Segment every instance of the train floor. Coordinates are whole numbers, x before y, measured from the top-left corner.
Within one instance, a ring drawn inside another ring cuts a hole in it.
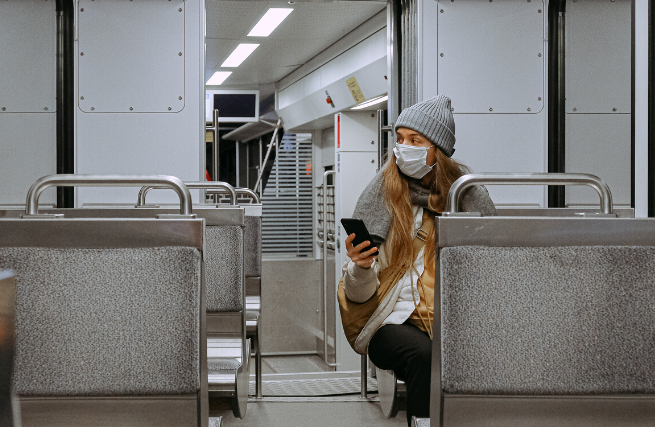
[[[375,379],[368,378],[368,397],[361,398],[360,378],[358,373],[335,373],[317,356],[265,356],[262,361],[263,391],[263,398],[259,399],[255,398],[254,369],[254,358],[251,364],[251,378],[249,398],[246,417],[242,420],[234,417],[229,407],[224,404],[217,405],[210,400],[210,416],[222,418],[221,427],[292,427],[296,426],[333,427],[406,426],[405,413],[401,411],[396,418],[385,420],[380,409]]]

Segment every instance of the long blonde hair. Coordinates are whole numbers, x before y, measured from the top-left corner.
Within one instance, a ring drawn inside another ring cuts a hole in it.
[[[383,183],[385,190],[385,203],[392,216],[387,245],[390,249],[391,255],[389,266],[385,271],[384,277],[394,280],[393,285],[412,266],[417,254],[414,254],[413,243],[415,236],[413,228],[414,219],[407,178],[399,172],[394,155],[391,155],[383,172]],[[428,204],[431,216],[444,210],[450,188],[459,177],[470,172],[469,168],[448,157],[435,146],[436,163],[434,167],[434,175],[429,185],[430,193]],[[436,259],[435,248],[435,235],[433,225],[433,221],[429,221],[425,246],[426,266],[430,271],[434,271]],[[381,283],[385,279],[381,277]]]

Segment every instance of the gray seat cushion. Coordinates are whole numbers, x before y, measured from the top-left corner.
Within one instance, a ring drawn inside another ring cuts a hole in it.
[[[262,250],[261,221],[261,217],[255,216],[245,216],[245,227],[244,238],[245,256],[244,260],[245,276],[248,277],[257,277],[261,276],[261,258]]]
[[[515,394],[591,394],[614,393],[655,393],[655,247],[574,247],[528,248],[457,247],[441,249],[443,378],[443,389],[449,393]]]
[[[14,390],[21,395],[97,396],[195,393],[199,388],[199,350],[200,253],[192,248],[167,247],[146,249],[84,249],[0,248],[0,268],[10,268],[15,272],[17,285],[16,310],[16,353],[14,367]]]
[[[210,357],[208,360],[208,372],[216,372],[235,371],[241,366],[241,362],[234,358],[214,358]]]
[[[206,226],[205,258],[206,284],[206,312],[237,312],[243,310],[243,296],[244,288],[243,265],[244,260],[242,251],[243,239],[243,229],[239,226]]]

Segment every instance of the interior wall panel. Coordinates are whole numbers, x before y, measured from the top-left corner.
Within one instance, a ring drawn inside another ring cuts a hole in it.
[[[578,0],[566,4],[566,129],[565,168],[567,172],[595,173],[611,187],[614,205],[631,206],[631,158],[632,60],[631,56],[632,38],[632,0]],[[593,190],[568,187],[566,191],[566,205],[594,205],[599,202]]]
[[[419,85],[422,101],[441,93],[451,98],[456,127],[456,139],[454,158],[472,168],[474,172],[547,172],[546,94],[547,86],[545,67],[547,63],[547,43],[545,36],[547,17],[544,0],[494,0],[440,1],[423,0],[418,42],[422,53]],[[495,205],[503,206],[546,206],[546,191],[544,186],[487,186]]]
[[[161,2],[157,0],[101,2],[85,0],[76,13],[81,26],[76,48],[77,87],[76,134],[76,174],[159,174],[176,176],[183,180],[196,181],[204,178],[204,20],[204,0],[177,0]],[[132,203],[139,189],[123,188],[82,188],[77,190],[76,203],[80,206],[85,203]],[[122,17],[113,25],[89,25],[93,18],[82,18],[83,13],[90,16],[98,6],[104,16],[111,15]],[[159,191],[152,194],[152,203],[175,203],[179,200],[173,191]],[[94,105],[87,105],[86,90],[104,107],[93,109]],[[84,46],[92,46],[89,56],[98,55],[104,56],[102,60],[88,61]],[[115,73],[120,73],[122,82],[116,83]],[[165,61],[174,61],[171,67],[164,66]],[[112,59],[121,64],[106,65]],[[131,45],[121,50],[119,43]],[[197,200],[197,192],[192,192],[192,197]],[[154,28],[153,32],[144,30],[150,27]],[[149,22],[149,27],[144,27],[143,22]],[[86,19],[90,22],[82,26]]]
[[[4,0],[0,4],[0,89],[0,205],[25,204],[27,191],[31,184],[42,176],[56,173],[56,43],[57,37],[56,2],[37,0]],[[48,190],[40,199],[40,203],[55,204],[55,190]]]
[[[606,114],[568,114],[567,118],[566,153],[566,166],[567,172],[589,173],[601,177],[610,188],[615,205],[629,206],[631,202],[631,178],[630,174],[631,152],[630,148],[631,128],[631,118],[629,114],[610,115]],[[599,204],[599,196],[593,189],[574,186],[566,188],[566,200],[568,205],[591,205],[595,206]]]

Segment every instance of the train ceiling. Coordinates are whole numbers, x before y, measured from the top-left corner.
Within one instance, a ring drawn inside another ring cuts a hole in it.
[[[276,82],[296,69],[386,7],[386,2],[370,1],[326,2],[302,2],[230,1],[206,0],[206,51],[205,80],[209,79],[215,71],[234,71],[222,86],[232,88],[255,88],[260,85]],[[269,37],[248,37],[247,34],[270,7],[294,8],[294,10]],[[223,62],[239,43],[260,43],[259,47],[237,68],[220,68]]]

